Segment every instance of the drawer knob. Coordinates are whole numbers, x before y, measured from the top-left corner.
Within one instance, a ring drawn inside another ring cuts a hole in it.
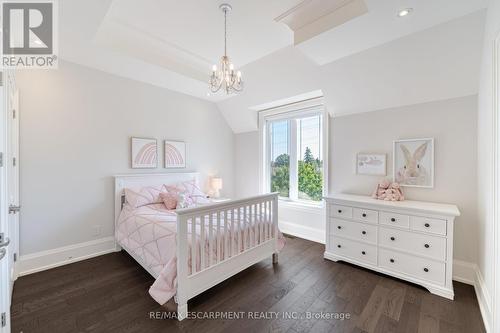
[[[340,243],[339,245],[337,245],[338,248],[342,248],[341,247]]]
[[[366,255],[366,252],[364,251],[362,251],[362,255]]]
[[[425,223],[425,227],[428,228],[430,227],[430,224],[429,223]]]
[[[366,231],[362,231],[362,234],[365,235],[366,235]]]
[[[395,241],[395,237],[390,237],[391,241]]]
[[[339,229],[342,229],[342,227],[340,226],[336,227]]]
[[[342,211],[340,208],[338,211],[339,214],[343,212]]]
[[[393,263],[396,261],[394,259],[390,259],[390,262]]]
[[[396,219],[395,218],[391,218],[391,222],[396,222]]]
[[[367,216],[365,212],[364,214],[363,212],[362,217],[366,217]]]
[[[426,272],[429,272],[429,269],[428,268],[424,268],[425,273]]]
[[[431,246],[428,244],[423,245],[426,247],[424,248],[429,248]]]

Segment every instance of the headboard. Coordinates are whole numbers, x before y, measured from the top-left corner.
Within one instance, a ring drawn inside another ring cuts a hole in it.
[[[150,186],[166,184],[173,184],[185,181],[195,180],[197,185],[200,186],[201,177],[200,173],[192,172],[190,173],[175,173],[153,174],[140,174],[118,175],[114,176],[115,180],[115,214],[114,218],[116,223],[122,208],[124,192],[124,188],[128,188]]]

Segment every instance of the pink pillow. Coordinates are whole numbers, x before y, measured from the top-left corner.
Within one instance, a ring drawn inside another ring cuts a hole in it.
[[[211,202],[207,195],[197,186],[194,180],[190,181],[184,182],[181,184],[183,185],[185,190],[191,198],[196,205],[202,204],[206,204]]]
[[[166,190],[170,193],[174,193],[178,195],[182,193],[184,198],[182,201],[187,203],[181,206],[193,206],[197,205],[210,203],[210,199],[208,197],[196,184],[195,179],[190,181],[182,182],[175,185],[165,185]]]
[[[168,210],[175,210],[177,206],[178,200],[178,195],[170,192],[163,192],[165,193],[160,193],[160,197]]]
[[[151,186],[139,188],[125,188],[125,194],[126,202],[130,205],[135,208],[150,204],[161,203],[162,201],[159,194],[166,191],[164,184],[160,186],[156,187]]]

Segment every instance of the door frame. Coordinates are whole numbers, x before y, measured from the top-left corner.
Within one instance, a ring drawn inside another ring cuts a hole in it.
[[[500,200],[500,32],[498,32],[493,44],[493,104],[493,163],[493,222],[494,245],[493,275],[493,299],[491,312],[492,328],[492,332],[500,332],[500,255],[500,203],[497,201]]]

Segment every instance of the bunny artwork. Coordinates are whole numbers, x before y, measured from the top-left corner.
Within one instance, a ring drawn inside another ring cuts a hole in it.
[[[397,170],[396,177],[395,181],[402,184],[409,185],[414,185],[421,186],[425,185],[428,181],[429,175],[427,170],[422,164],[422,160],[426,153],[428,146],[428,141],[417,147],[413,153],[403,144],[400,145],[400,148],[404,155],[404,165]]]

